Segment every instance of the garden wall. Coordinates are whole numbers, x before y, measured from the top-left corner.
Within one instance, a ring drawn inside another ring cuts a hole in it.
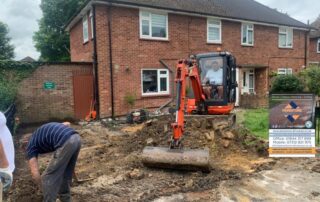
[[[75,118],[73,86],[73,76],[74,72],[85,71],[92,71],[92,63],[74,62],[69,63],[48,63],[41,65],[27,78],[20,83],[16,100],[17,108],[17,117],[19,117],[21,123],[37,123],[55,120],[71,120]]]

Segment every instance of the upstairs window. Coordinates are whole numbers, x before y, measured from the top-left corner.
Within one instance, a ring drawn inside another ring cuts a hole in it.
[[[88,20],[87,15],[85,15],[82,20],[83,26],[83,41],[84,43],[88,41],[89,40],[88,25]]]
[[[207,21],[207,42],[210,43],[220,43],[222,42],[221,37],[221,20],[211,19],[208,18]]]
[[[169,74],[167,69],[144,69],[140,72],[142,72],[142,95],[158,95],[169,94]]]
[[[254,42],[254,25],[252,24],[247,24],[243,23],[242,26],[242,37],[241,44],[244,45],[249,46],[253,46]]]
[[[90,17],[90,23],[91,27],[90,25],[91,29],[91,37],[93,40],[94,36],[93,22],[93,12],[94,11],[90,10],[89,19]]]
[[[317,44],[317,53],[320,53],[320,39],[318,39]]]
[[[279,30],[279,47],[282,48],[292,48],[293,46],[293,30],[292,28],[284,27],[280,27]]]
[[[168,15],[153,13],[145,11],[140,11],[140,38],[155,39],[168,40]]]
[[[278,68],[278,75],[292,75],[292,68]]]

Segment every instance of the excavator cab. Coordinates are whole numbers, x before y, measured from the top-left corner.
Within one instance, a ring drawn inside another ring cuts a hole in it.
[[[199,54],[194,56],[197,62],[197,65],[199,69],[200,79],[201,84],[203,93],[205,95],[205,99],[197,102],[195,98],[189,97],[188,102],[187,110],[189,114],[210,114],[214,115],[225,114],[229,114],[234,107],[236,96],[236,89],[237,85],[236,80],[236,62],[234,57],[230,53],[226,52],[215,52],[211,53]]]

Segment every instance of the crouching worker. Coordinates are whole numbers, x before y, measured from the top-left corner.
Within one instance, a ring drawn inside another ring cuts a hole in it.
[[[70,123],[67,122],[63,123],[50,123],[43,125],[32,134],[27,147],[27,157],[29,160],[29,165],[33,179],[39,186],[43,193],[43,201],[48,202],[55,202],[58,197],[63,202],[71,201],[70,186],[81,144],[80,136],[78,134],[75,130],[69,127]],[[54,152],[51,160],[48,166],[42,175],[40,177],[37,155],[50,152]]]

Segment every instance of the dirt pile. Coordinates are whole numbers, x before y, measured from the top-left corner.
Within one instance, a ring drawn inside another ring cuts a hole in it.
[[[190,201],[197,198],[201,195],[201,200],[214,201],[220,197],[213,191],[218,187],[221,181],[232,180],[237,180],[258,170],[265,169],[264,165],[271,165],[270,161],[257,151],[263,150],[265,143],[253,137],[241,129],[230,128],[228,123],[215,124],[215,122],[198,119],[187,119],[183,145],[188,148],[209,148],[212,164],[212,169],[210,173],[178,171],[174,170],[152,169],[144,167],[140,161],[140,153],[145,146],[167,146],[172,133],[171,126],[174,117],[167,116],[155,118],[150,122],[143,125],[119,126],[117,130],[111,130],[98,123],[91,124],[81,127],[77,126],[83,142],[76,169],[77,174],[81,182],[74,183],[72,190],[74,201],[151,201],[155,199],[180,193],[188,195]],[[26,162],[24,158],[20,157],[18,159],[15,187],[9,195],[9,201],[36,201],[41,199],[36,187],[32,182]],[[41,157],[40,166],[44,166],[52,156]]]

